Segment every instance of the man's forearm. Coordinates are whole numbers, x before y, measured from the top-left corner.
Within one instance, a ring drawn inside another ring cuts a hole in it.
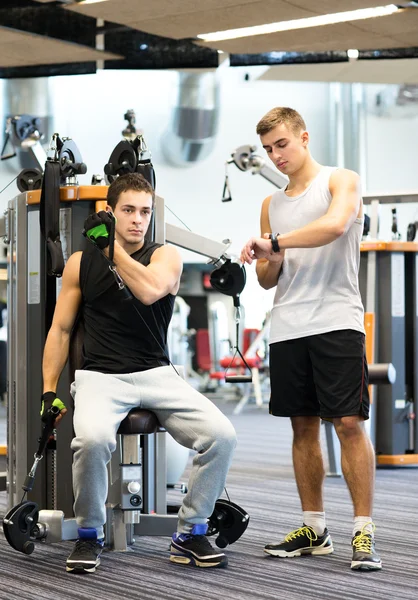
[[[281,250],[292,248],[311,248],[323,246],[333,242],[345,233],[345,228],[333,218],[324,216],[303,227],[284,234],[280,234],[278,238],[279,245]]]
[[[118,273],[134,295],[138,299],[145,304],[151,304],[154,300],[155,293],[159,288],[159,281],[153,272],[140,263],[131,258],[116,241],[114,253],[114,261],[116,265]]]
[[[267,290],[272,288],[277,285],[278,280],[283,263],[283,258],[281,261],[275,262],[259,259],[256,266],[256,271],[258,279],[260,286]]]
[[[42,371],[43,369],[43,392],[50,391],[56,391],[59,378],[68,358],[70,334],[57,328],[51,327],[45,345],[44,349]]]

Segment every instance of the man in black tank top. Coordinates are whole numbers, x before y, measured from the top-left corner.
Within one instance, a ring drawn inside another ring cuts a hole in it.
[[[251,238],[242,250],[241,261],[251,264],[255,259],[258,281],[265,290],[276,288],[270,331],[270,379],[271,387],[270,414],[290,418],[293,430],[293,465],[303,513],[303,525],[288,534],[282,542],[265,546],[265,552],[276,557],[292,557],[304,554],[325,555],[333,552],[333,545],[326,525],[323,499],[324,467],[320,439],[320,418],[332,421],[341,444],[342,468],[354,505],[351,569],[356,570],[379,570],[383,566],[375,548],[372,515],[374,486],[375,454],[363,422],[369,417],[368,372],[365,354],[364,313],[358,285],[358,270],[362,229],[362,202],[358,175],[352,171],[322,166],[315,161],[309,152],[309,137],[303,117],[291,107],[277,107],[268,112],[257,125],[257,132],[268,156],[280,172],[289,177],[289,186],[264,199],[261,214],[261,236]]]
[[[104,535],[105,507],[108,486],[106,466],[116,446],[116,433],[120,423],[132,408],[139,407],[153,411],[161,424],[180,445],[196,450],[190,480],[191,484],[179,512],[178,527],[172,538],[170,561],[204,567],[222,567],[228,565],[225,554],[213,548],[206,537],[207,522],[223,490],[237,437],[231,423],[211,402],[182,379],[169,361],[167,350],[167,334],[182,270],[181,256],[174,247],[145,241],[154,204],[154,190],[142,176],[136,173],[120,176],[108,187],[108,209],[116,219],[113,263],[131,294],[129,299],[118,287],[108,261],[109,224],[113,221],[105,212],[91,216],[86,222],[87,236],[92,240],[83,252],[77,252],[70,257],[65,268],[53,320],[44,349],[43,370],[44,387],[43,410],[58,400],[55,392],[60,375],[68,356],[70,335],[78,314],[84,327],[82,368],[76,371],[71,390],[74,399],[73,482],[75,500],[74,509],[80,536],[67,560],[67,571],[75,573],[94,572],[100,561]],[[66,413],[65,407],[57,419],[57,423]]]

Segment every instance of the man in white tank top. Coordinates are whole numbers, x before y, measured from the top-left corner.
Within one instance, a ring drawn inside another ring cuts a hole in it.
[[[256,271],[260,285],[265,289],[276,287],[270,334],[270,370],[271,388],[270,415],[291,417],[293,432],[293,465],[303,512],[303,526],[289,533],[282,542],[265,546],[265,552],[277,557],[291,557],[303,554],[323,555],[333,553],[332,541],[326,526],[323,500],[324,466],[320,443],[320,418],[332,421],[341,444],[342,468],[354,505],[354,519],[351,568],[355,570],[381,570],[381,561],[375,550],[372,511],[375,465],[375,454],[363,424],[369,415],[368,374],[364,348],[364,314],[358,286],[358,275],[363,216],[359,176],[352,171],[323,166],[314,160],[308,148],[309,136],[302,116],[292,108],[278,107],[266,114],[257,125],[257,132],[268,155],[279,171],[289,177],[289,185],[263,200],[261,214],[261,237],[251,238],[242,250],[241,260],[250,264],[257,259]]]

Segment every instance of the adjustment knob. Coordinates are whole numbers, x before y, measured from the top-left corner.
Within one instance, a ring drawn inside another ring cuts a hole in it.
[[[136,494],[140,491],[141,487],[140,483],[137,481],[132,481],[127,484],[127,488],[130,494]]]
[[[138,495],[132,495],[130,499],[130,504],[135,507],[139,507],[141,505],[142,501],[141,497]]]

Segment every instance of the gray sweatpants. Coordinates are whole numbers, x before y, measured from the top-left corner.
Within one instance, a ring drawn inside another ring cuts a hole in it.
[[[194,524],[206,523],[207,519],[212,513],[215,503],[222,493],[236,443],[236,435],[232,424],[212,402],[193,388],[175,372],[171,366],[164,366],[141,372],[116,375],[103,374],[98,372],[77,370],[70,390],[75,401],[74,422],[75,437],[70,445],[74,452],[73,465],[74,510],[78,526],[96,528],[100,538],[103,534],[103,526],[106,520],[105,505],[108,490],[107,465],[116,446],[116,433],[120,423],[132,408],[137,407],[150,410],[155,413],[160,423],[180,444],[196,451],[189,480],[188,491],[179,510],[178,532],[189,532]]]

